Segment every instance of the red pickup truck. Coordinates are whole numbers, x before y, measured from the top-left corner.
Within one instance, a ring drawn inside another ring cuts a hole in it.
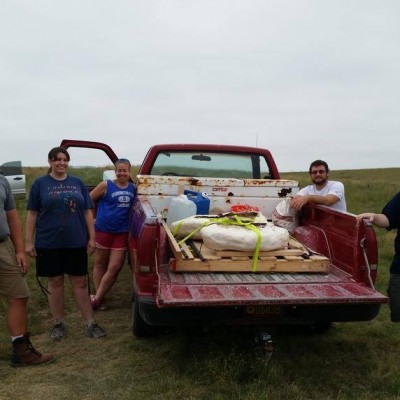
[[[303,245],[309,253],[291,264],[292,257],[274,257],[273,268],[266,272],[249,270],[248,266],[252,261],[251,255],[234,256],[210,255],[197,246],[185,243],[177,245],[165,222],[171,200],[183,190],[208,193],[210,215],[222,215],[230,211],[234,205],[248,204],[257,208],[269,221],[277,204],[286,197],[295,195],[299,189],[297,182],[281,179],[273,157],[267,149],[237,146],[202,144],[166,144],[152,146],[143,161],[136,178],[138,195],[132,209],[130,238],[138,242],[138,250],[135,258],[132,250],[130,259],[138,260],[132,267],[133,292],[132,297],[132,331],[137,337],[150,335],[157,327],[190,324],[206,325],[221,324],[251,324],[268,325],[285,324],[310,326],[321,332],[326,331],[334,321],[368,321],[376,317],[382,304],[387,302],[387,297],[376,291],[374,287],[377,271],[377,240],[372,226],[358,221],[352,213],[339,212],[326,206],[308,205],[300,213],[300,224],[292,233],[292,237]],[[110,147],[101,143],[70,140],[63,140],[62,146],[96,148],[105,152],[113,162],[117,157]],[[301,268],[310,264],[310,257],[316,254],[328,260],[328,266],[322,273]],[[273,269],[280,265],[298,265],[294,271]],[[271,258],[259,258],[260,265],[269,265]],[[186,267],[182,270],[176,270],[179,263]],[[215,268],[223,265],[224,271]]]

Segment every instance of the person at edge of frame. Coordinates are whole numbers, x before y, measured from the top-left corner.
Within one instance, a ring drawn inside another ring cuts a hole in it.
[[[400,226],[400,191],[383,207],[381,213],[367,212],[357,215],[357,219],[361,220],[365,219],[375,226],[381,228],[385,228],[390,231],[390,230],[397,229],[397,233],[394,242],[394,250],[395,250],[390,267],[390,275],[387,292],[389,297],[390,317],[392,322],[400,322],[400,234],[399,230]]]
[[[10,185],[6,178],[0,174],[0,295],[5,298],[7,302],[6,317],[6,322],[8,330],[11,336],[12,350],[10,365],[14,367],[47,364],[53,362],[56,358],[51,354],[43,354],[35,349],[30,340],[30,334],[28,331],[28,320],[27,303],[30,295],[25,276],[28,270],[28,265],[24,250],[22,226]]]

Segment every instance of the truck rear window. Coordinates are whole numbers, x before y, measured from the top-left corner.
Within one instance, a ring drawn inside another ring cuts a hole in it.
[[[267,162],[265,158],[257,154],[234,153],[230,154],[215,153],[209,152],[205,153],[185,152],[160,152],[157,156],[149,175],[191,176],[214,177],[243,179],[247,178],[260,179],[269,179],[271,175]]]

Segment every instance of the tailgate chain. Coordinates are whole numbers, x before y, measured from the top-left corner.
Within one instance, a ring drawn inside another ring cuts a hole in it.
[[[158,284],[157,285],[157,299],[160,300],[161,298],[161,278],[159,272],[159,267],[158,260],[157,249],[156,247],[154,252],[155,262],[155,270],[157,277]]]
[[[366,240],[365,236],[364,238],[361,239],[360,244],[361,250],[362,248],[363,255],[367,270],[367,274],[368,280],[372,289],[375,290],[376,290],[373,283],[371,276],[371,271],[369,261],[366,252],[364,244]]]

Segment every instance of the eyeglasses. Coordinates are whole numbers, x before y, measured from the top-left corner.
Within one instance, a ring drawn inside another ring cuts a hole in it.
[[[319,174],[323,174],[327,172],[326,170],[315,170],[311,171],[311,174],[314,175]]]
[[[121,163],[126,163],[130,164],[130,161],[128,159],[124,158],[119,158],[121,159],[117,159],[114,163],[114,164]]]

